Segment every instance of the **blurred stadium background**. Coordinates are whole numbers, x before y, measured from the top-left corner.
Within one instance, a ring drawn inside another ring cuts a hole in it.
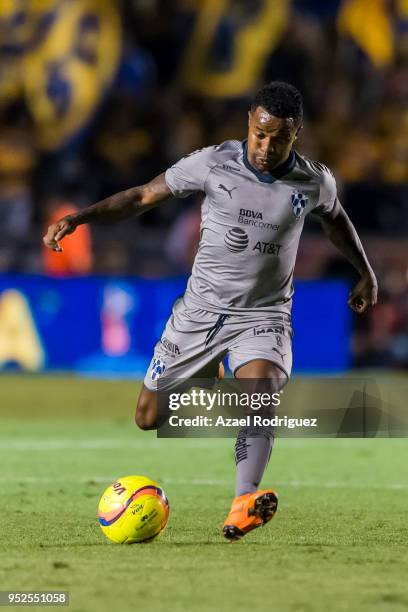
[[[329,165],[335,173],[342,202],[357,227],[378,276],[381,290],[379,306],[367,315],[355,320],[345,307],[348,288],[355,278],[351,267],[332,248],[313,219],[306,225],[296,267],[297,295],[295,302],[295,366],[299,371],[336,372],[357,368],[407,369],[408,365],[408,191],[408,0],[125,0],[3,0],[0,5],[0,368],[19,367],[32,371],[51,369],[142,375],[175,297],[181,293],[194,256],[199,234],[200,197],[170,203],[136,219],[110,227],[83,227],[66,240],[63,255],[43,250],[40,240],[48,223],[76,208],[84,207],[114,192],[148,181],[186,153],[207,145],[246,136],[246,115],[251,94],[265,81],[279,79],[294,83],[304,95],[306,121],[297,150]]]

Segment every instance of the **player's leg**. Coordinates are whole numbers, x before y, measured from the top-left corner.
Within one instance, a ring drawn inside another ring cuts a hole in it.
[[[274,515],[277,508],[277,494],[271,489],[258,490],[263,475],[269,461],[274,441],[274,434],[272,426],[242,427],[238,434],[235,449],[236,471],[236,496],[232,504],[231,510],[224,524],[224,536],[232,541],[238,539],[253,529],[267,523]],[[267,393],[271,396],[281,391],[289,379],[292,362],[291,331],[290,322],[282,316],[244,330],[234,343],[234,347],[229,353],[230,366],[236,378],[240,380],[242,390],[249,394],[256,393]],[[263,416],[273,416],[272,397],[271,406]]]
[[[225,350],[218,350],[215,344],[221,336],[219,332],[222,328],[219,315],[198,309],[186,309],[181,299],[174,304],[172,314],[167,323],[161,338],[155,347],[154,354],[144,380],[144,384],[139,396],[136,410],[135,421],[140,428],[145,430],[157,428],[157,417],[159,405],[165,412],[167,395],[172,391],[181,391],[189,387],[189,379],[196,378],[212,387],[216,379],[223,376],[223,366],[220,359]],[[209,348],[207,340],[209,333],[215,338]]]
[[[158,396],[157,391],[153,391],[149,389],[144,385],[139,395],[136,409],[135,422],[140,429],[147,430],[156,429],[157,421],[157,406]]]
[[[159,391],[150,390],[144,383],[138,398],[135,416],[135,422],[138,427],[143,430],[151,430],[157,428],[157,419],[159,395]],[[209,386],[212,386],[215,377],[219,379],[223,379],[225,374],[222,360],[217,364],[210,364],[209,366],[202,368],[200,372],[197,373],[197,378],[203,379],[208,378],[209,382]],[[216,371],[214,368],[218,367],[218,376],[216,376]]]
[[[272,426],[248,426],[240,429],[235,446],[236,478],[236,493],[230,511],[224,523],[223,532],[225,537],[230,540],[235,540],[239,539],[252,530],[263,525],[272,519],[277,509],[278,500],[277,495],[272,489],[258,489],[261,480],[270,458],[274,439]],[[242,390],[249,394],[257,393],[267,393],[271,396],[281,390],[288,379],[276,365],[265,359],[256,359],[235,370],[235,378],[241,379]],[[265,411],[264,416],[272,416],[273,410]]]
[[[236,474],[236,489],[235,493],[237,497],[257,490],[269,461],[272,450],[274,439],[273,427],[267,426],[260,426],[254,427],[241,427],[236,441],[235,450]],[[267,393],[271,396],[281,391],[287,381],[287,376],[274,364],[264,359],[256,359],[244,365],[236,370],[235,377],[241,380],[242,388],[249,396],[255,393]],[[273,417],[273,406],[265,409],[263,416],[268,417]]]

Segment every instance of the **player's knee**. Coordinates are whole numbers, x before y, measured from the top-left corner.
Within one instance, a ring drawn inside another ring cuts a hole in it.
[[[146,431],[147,430],[155,429],[156,423],[156,419],[152,417],[149,413],[144,413],[139,410],[136,410],[135,418],[135,422],[137,426],[141,429]]]
[[[136,411],[135,418],[135,422],[138,427],[143,430],[149,430],[156,429],[156,414],[151,411],[147,410],[146,411],[142,410],[138,407]]]
[[[135,422],[138,427],[143,430],[150,430],[156,428],[157,413],[156,404],[156,399],[154,393],[149,391],[143,390],[139,398],[136,410],[135,418]]]
[[[288,378],[285,373],[272,362],[262,359],[258,359],[250,362],[239,368],[235,374],[237,378],[242,380],[244,385],[253,391],[262,391],[274,393],[281,391],[288,381]]]
[[[282,370],[272,363],[267,361],[265,361],[260,364],[259,372],[258,370],[259,378],[261,379],[272,389],[276,392],[282,389],[285,385],[287,381],[287,377]]]
[[[283,389],[286,385],[287,384],[289,379],[288,378],[283,372],[278,372],[277,375],[275,370],[275,372],[271,378],[273,391],[274,393],[278,393],[283,390]]]

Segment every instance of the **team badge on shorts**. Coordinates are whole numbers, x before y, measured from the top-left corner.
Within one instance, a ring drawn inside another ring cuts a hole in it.
[[[166,368],[166,367],[163,361],[159,358],[154,358],[152,366],[151,374],[151,378],[153,381],[158,379],[164,372]]]
[[[292,209],[293,213],[296,218],[300,218],[307,204],[308,200],[307,195],[306,197],[304,193],[297,192],[291,195]]]

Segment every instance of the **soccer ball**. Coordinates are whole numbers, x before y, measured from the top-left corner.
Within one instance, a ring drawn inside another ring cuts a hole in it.
[[[106,489],[100,500],[98,508],[98,518],[101,529],[108,539],[116,543],[140,543],[150,541],[159,535],[166,527],[169,514],[169,503],[164,492],[157,483],[143,476],[127,476],[119,479]]]

